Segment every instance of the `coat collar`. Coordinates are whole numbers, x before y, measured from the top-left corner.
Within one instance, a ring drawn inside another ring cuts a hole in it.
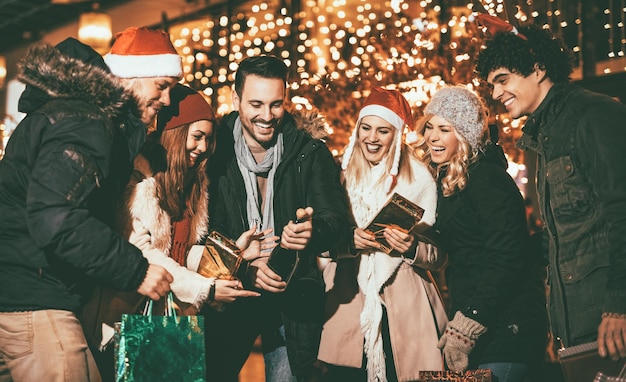
[[[536,150],[539,148],[538,137],[541,133],[547,133],[547,129],[562,111],[564,106],[568,103],[569,96],[573,93],[576,88],[574,85],[567,83],[553,85],[544,99],[539,106],[536,111],[529,116],[522,130],[523,135],[516,144],[518,148],[525,149],[530,148]]]

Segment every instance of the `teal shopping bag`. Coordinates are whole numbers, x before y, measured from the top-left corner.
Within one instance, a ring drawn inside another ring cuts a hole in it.
[[[115,334],[115,373],[117,382],[134,382],[177,381],[194,382],[205,381],[205,371],[204,324],[202,316],[177,316],[174,307],[172,293],[167,296],[165,316],[152,315],[152,300],[149,300],[143,313],[135,315],[123,314],[121,322],[116,323]]]

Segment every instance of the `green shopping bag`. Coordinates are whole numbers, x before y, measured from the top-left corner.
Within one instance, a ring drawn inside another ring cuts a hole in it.
[[[179,381],[194,382],[205,381],[205,370],[204,325],[203,316],[176,316],[172,294],[168,293],[166,304],[166,315],[162,316],[152,315],[152,300],[148,301],[142,315],[123,314],[120,322],[115,324],[115,373],[117,382]]]

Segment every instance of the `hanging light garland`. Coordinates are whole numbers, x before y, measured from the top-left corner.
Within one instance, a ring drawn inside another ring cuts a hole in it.
[[[467,19],[473,11],[473,5],[451,8],[448,22],[440,24],[442,8],[431,0],[414,1],[392,0],[385,3],[370,3],[341,0],[321,2],[313,0],[303,0],[303,11],[295,11],[284,1],[268,1],[241,7],[232,13],[171,27],[175,45],[184,57],[184,80],[193,87],[202,91],[214,105],[218,114],[230,112],[232,85],[238,62],[245,57],[265,53],[280,56],[293,71],[289,85],[292,108],[310,110],[317,108],[326,118],[333,133],[328,143],[339,155],[349,138],[361,101],[373,86],[394,87],[401,91],[413,106],[416,116],[438,88],[448,83],[464,84],[476,91],[481,91],[480,82],[474,78],[472,59],[479,49],[475,35],[478,31]],[[502,6],[494,5],[493,10],[502,10]]]
[[[485,12],[502,17],[506,13],[505,0],[480,0],[463,7],[448,7],[444,16],[441,6],[431,0],[388,0],[384,2],[344,0],[270,0],[254,4],[248,3],[209,18],[171,27],[170,31],[175,37],[175,44],[184,57],[185,82],[204,93],[214,105],[218,114],[230,112],[233,77],[241,60],[245,57],[261,54],[272,54],[282,58],[292,71],[290,83],[291,108],[307,110],[318,109],[326,118],[333,133],[328,144],[340,154],[352,130],[361,100],[373,86],[395,87],[404,93],[417,115],[439,87],[449,83],[464,84],[490,101],[489,91],[473,74],[473,59],[478,52],[481,35],[467,18],[474,12]],[[580,56],[582,37],[580,0],[574,22],[563,13],[563,0],[547,0],[541,12],[534,1],[527,1],[512,15],[522,23],[532,22],[555,29],[565,36],[565,31],[575,31],[574,51]],[[491,105],[493,121],[502,133],[501,141],[512,147],[519,134],[520,120],[511,120],[501,105]],[[623,24],[624,10],[622,5],[620,29],[622,47],[625,41]]]

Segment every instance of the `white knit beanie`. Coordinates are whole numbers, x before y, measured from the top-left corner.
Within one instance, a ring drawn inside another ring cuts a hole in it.
[[[466,88],[461,86],[450,86],[442,88],[436,92],[423,111],[427,115],[436,115],[448,121],[468,142],[472,150],[478,150],[481,143],[480,141],[487,127],[487,120],[486,109],[480,98],[475,94]]]
[[[155,77],[182,77],[183,72],[182,65],[182,59],[171,42],[169,34],[162,30],[151,29],[144,27],[130,27],[116,35],[116,39],[109,54],[105,55],[104,59],[113,74],[122,78]]]

